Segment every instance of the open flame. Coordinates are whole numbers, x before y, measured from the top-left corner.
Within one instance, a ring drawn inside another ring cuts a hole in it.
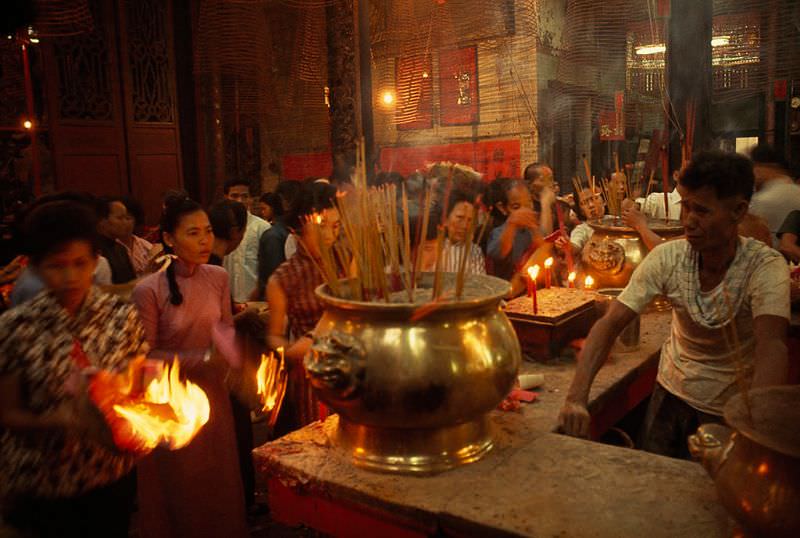
[[[535,281],[537,279],[540,269],[539,265],[535,265],[533,266],[528,268],[528,274],[531,279],[531,280]]]
[[[584,287],[586,289],[591,289],[594,285],[594,279],[589,275],[585,276]]]
[[[210,418],[210,404],[205,392],[197,385],[188,381],[182,382],[179,377],[179,368],[177,359],[172,365],[165,365],[140,395],[131,395],[130,373],[118,374],[102,371],[95,375],[90,386],[90,398],[103,413],[112,435],[114,443],[119,450],[145,454],[160,445],[174,450],[184,447],[192,440]]]
[[[544,262],[544,265],[545,269],[549,269],[553,264],[554,261],[552,257],[548,257]]]
[[[113,406],[114,411],[121,417],[125,419],[147,449],[152,449],[160,445],[168,446],[172,451],[186,446],[207,422],[210,415],[210,404],[205,392],[197,385],[188,381],[182,383],[179,378],[179,366],[177,360],[162,369],[160,375],[151,381],[145,390],[143,398],[127,404],[117,404]]]
[[[568,278],[569,283],[574,283],[575,280],[577,275],[576,274],[574,271],[569,273]]]
[[[285,367],[284,347],[280,347],[277,349],[279,356],[277,359],[273,353],[266,355],[262,355],[261,362],[256,374],[257,388],[257,393],[261,402],[263,411],[269,415],[269,422],[270,426],[274,425],[278,415],[285,393],[288,382],[288,373]]]

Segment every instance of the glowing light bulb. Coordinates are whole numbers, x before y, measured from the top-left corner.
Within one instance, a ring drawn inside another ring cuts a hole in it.
[[[25,120],[23,123],[23,127],[26,129],[30,130],[31,129],[33,125],[31,121],[29,120]]]
[[[385,91],[382,95],[382,102],[386,105],[391,105],[394,103],[395,99],[394,94],[390,91]]]

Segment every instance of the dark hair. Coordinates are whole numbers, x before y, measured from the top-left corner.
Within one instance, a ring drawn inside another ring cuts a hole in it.
[[[89,205],[77,201],[59,200],[36,205],[26,216],[23,226],[23,234],[26,254],[28,254],[34,264],[38,264],[46,256],[56,251],[67,243],[74,241],[83,241],[88,243],[93,254],[97,254],[99,250],[99,241],[97,233],[97,215]]]
[[[259,201],[269,206],[272,210],[274,216],[277,217],[283,215],[283,209],[282,205],[281,198],[276,192],[267,192],[260,197]]]
[[[732,153],[726,153],[718,150],[700,151],[688,165],[679,180],[680,184],[687,189],[696,190],[705,187],[712,187],[718,199],[725,199],[738,196],[749,201],[752,195],[755,182],[752,163],[744,156]]]
[[[217,202],[211,205],[208,210],[208,215],[215,237],[227,240],[231,240],[231,232],[234,227],[242,229],[246,228],[247,212],[246,208],[241,202],[225,199]]]
[[[535,162],[530,164],[524,169],[522,177],[524,181],[530,181],[537,178],[541,175],[541,170],[548,165],[544,164],[546,163]],[[528,177],[528,173],[532,173],[530,179]]]
[[[284,215],[293,212],[302,191],[302,184],[300,181],[288,180],[284,180],[279,182],[274,193],[281,199],[282,213]],[[285,203],[287,210],[283,212],[283,206]]]
[[[454,189],[451,193],[448,202],[447,208],[448,213],[447,217],[449,217],[457,204],[464,202],[472,205],[475,204],[476,196],[472,192],[466,191],[459,189]]]
[[[126,196],[119,199],[125,206],[128,212],[134,220],[134,225],[137,226],[144,224],[145,216],[142,204],[137,200],[130,196]]]
[[[164,200],[164,210],[161,217],[160,225],[165,252],[171,253],[172,249],[163,241],[163,232],[174,234],[174,233],[183,217],[194,212],[203,210],[199,203],[191,199],[184,193],[170,193]],[[182,304],[183,298],[178,286],[175,275],[174,263],[170,263],[166,271],[170,294],[170,303],[176,306]]]
[[[761,164],[772,165],[787,169],[788,167],[786,162],[782,155],[771,145],[764,143],[760,143],[751,150],[751,158],[754,163]]]
[[[97,210],[97,215],[100,220],[107,219],[109,218],[111,210],[110,205],[115,202],[119,202],[122,203],[120,199],[115,197],[107,196],[102,196],[97,198],[97,202],[96,206]]]
[[[288,227],[296,232],[300,231],[304,223],[305,217],[317,212],[334,207],[337,189],[329,183],[317,182],[314,183],[303,183],[301,192],[299,193],[295,207],[293,211],[286,215],[286,223]]]
[[[245,186],[248,188],[248,192],[252,189],[250,181],[246,179],[240,178],[233,178],[226,180],[223,186],[223,194],[228,195],[231,188],[237,186]]]

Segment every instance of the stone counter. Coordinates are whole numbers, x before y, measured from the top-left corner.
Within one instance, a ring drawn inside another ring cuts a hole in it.
[[[714,484],[698,464],[549,433],[528,431],[528,436],[520,438],[512,428],[499,428],[495,449],[479,462],[430,477],[401,476],[368,472],[352,467],[347,456],[331,446],[330,439],[338,423],[335,416],[256,449],[255,454],[259,476],[270,476],[270,502],[274,518],[288,524],[302,523],[331,534],[352,535],[363,512],[397,530],[394,535],[417,536],[437,533],[471,536],[577,536],[618,537],[728,536],[732,525],[716,499]],[[339,513],[329,507],[345,507]]]
[[[524,404],[520,412],[493,412],[491,417],[495,432],[495,447],[483,460],[438,475],[422,477],[372,473],[355,468],[344,453],[335,448],[330,441],[338,423],[336,415],[254,450],[259,479],[268,479],[272,517],[287,524],[303,524],[331,534],[355,535],[359,526],[381,535],[422,536],[437,533],[474,536],[705,536],[729,536],[731,523],[717,501],[713,483],[698,464],[596,443],[555,434],[558,413],[574,370],[574,359],[560,358],[544,363],[523,363],[521,373],[544,373],[545,381],[534,404]],[[624,400],[647,371],[651,388],[659,350],[668,333],[670,313],[650,313],[642,317],[640,350],[628,353],[613,353],[599,373],[590,395],[590,410],[595,420],[622,398],[625,407],[637,403]]]

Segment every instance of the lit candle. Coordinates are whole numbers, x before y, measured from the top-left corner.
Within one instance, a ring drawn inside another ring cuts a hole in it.
[[[585,276],[584,287],[586,289],[591,289],[594,284],[594,279],[589,275]]]
[[[576,272],[573,271],[569,273],[568,278],[568,286],[569,288],[573,288],[575,286]]]
[[[528,273],[530,278],[531,284],[531,294],[533,311],[534,315],[538,314],[538,310],[537,289],[536,281],[540,268],[537,264],[528,268]]]
[[[553,258],[549,257],[544,261],[545,275],[545,287],[550,289],[552,280],[552,272]]]

